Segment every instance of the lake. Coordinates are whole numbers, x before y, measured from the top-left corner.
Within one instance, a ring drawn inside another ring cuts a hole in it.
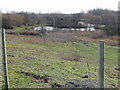
[[[76,30],[79,31],[86,31],[84,30],[91,31],[95,31],[95,28],[93,27],[89,27],[85,28],[76,28]],[[54,31],[54,27],[50,26],[46,26],[44,27],[43,28],[45,30],[50,31]],[[69,28],[56,28],[56,30],[65,30],[69,31],[71,29]],[[42,28],[41,26],[37,26],[39,27],[35,27],[34,30],[42,30]],[[71,28],[72,32],[73,30],[74,32],[75,28]]]

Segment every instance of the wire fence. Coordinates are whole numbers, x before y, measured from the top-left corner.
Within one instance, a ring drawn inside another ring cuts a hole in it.
[[[2,46],[1,33],[1,28],[0,30],[0,88],[2,88]]]
[[[64,87],[68,87],[77,88],[75,87],[82,88],[97,88],[99,87],[98,82],[99,84],[99,43],[84,41],[86,40],[81,40],[78,35],[79,31],[74,32],[66,31],[50,31],[52,32],[47,32],[43,35],[24,35],[18,34],[20,35],[12,34],[6,34],[7,46],[8,66],[8,72],[10,87],[14,88],[21,88],[25,87],[32,88],[48,87],[49,88]],[[105,56],[106,54],[105,61],[105,87],[116,87],[118,86],[117,81],[118,77],[117,74],[119,72],[114,69],[118,67],[117,62],[118,57],[117,56],[118,52],[117,51],[117,47],[107,46],[106,44],[105,51]],[[113,55],[114,56],[109,56],[109,55]]]

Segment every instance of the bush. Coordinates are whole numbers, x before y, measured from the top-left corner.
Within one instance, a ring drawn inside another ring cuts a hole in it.
[[[118,29],[117,25],[106,25],[106,28],[103,30],[105,31],[107,35],[118,35]]]

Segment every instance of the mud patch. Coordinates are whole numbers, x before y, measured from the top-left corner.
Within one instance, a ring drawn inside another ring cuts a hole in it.
[[[120,71],[120,67],[115,67],[114,69],[118,71]]]
[[[9,57],[16,57],[13,55],[6,55]]]
[[[37,75],[33,74],[35,73],[24,72],[22,71],[21,73],[27,76],[32,77],[37,80],[39,80],[39,81],[44,83],[48,83],[48,79],[49,81],[48,76],[48,75],[41,76]]]
[[[11,34],[20,35],[26,35],[39,36],[40,34],[39,33],[31,30],[30,32],[30,30],[26,31],[28,30],[24,31],[11,31],[10,30],[6,31],[7,34]]]
[[[51,86],[51,88],[57,88],[64,87],[64,86],[56,83],[52,83]]]
[[[94,80],[86,80],[82,81],[81,79],[81,81],[77,80],[71,80],[73,81],[68,81],[65,85],[65,87],[78,88],[98,88],[98,81]]]
[[[82,81],[84,80],[71,80],[67,81],[64,85],[62,85],[55,83],[51,84],[51,88],[98,88],[98,81],[96,80],[88,80],[90,79],[86,80]]]
[[[117,75],[113,73],[108,76],[111,78],[115,78],[119,79],[118,75]]]

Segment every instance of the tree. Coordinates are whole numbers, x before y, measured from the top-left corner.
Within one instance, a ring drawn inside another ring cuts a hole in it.
[[[16,26],[20,26],[23,25],[24,20],[24,16],[19,14],[2,14],[2,27],[8,29],[12,29]]]

